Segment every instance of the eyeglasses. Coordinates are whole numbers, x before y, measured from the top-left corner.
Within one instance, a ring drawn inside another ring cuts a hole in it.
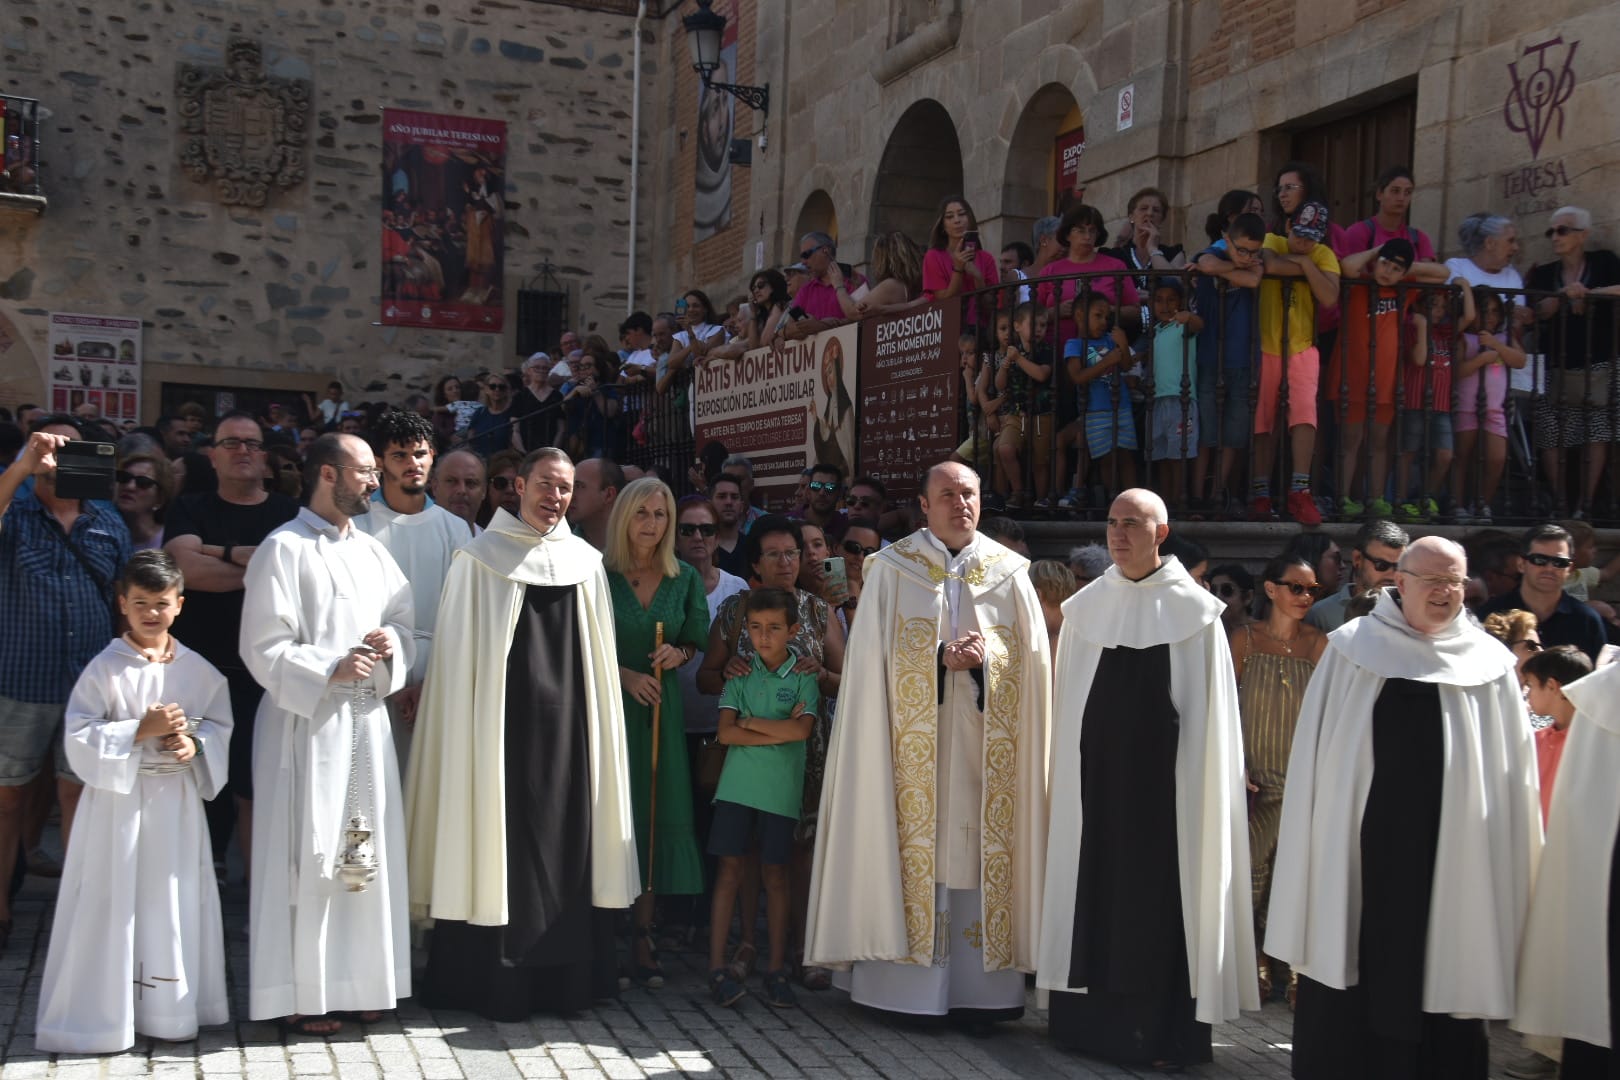
[[[755,282],[751,287],[751,291],[757,292],[758,291],[770,289],[770,283],[765,281]]]
[[[1287,184],[1281,184],[1277,185],[1276,190],[1278,194],[1295,191],[1303,190],[1304,185],[1300,183],[1289,183]]]
[[[684,538],[689,538],[700,534],[706,538],[714,537],[717,533],[717,525],[713,523],[682,523],[677,526],[678,535]]]
[[[486,389],[492,392],[503,392],[508,389],[507,384],[503,382],[485,383]]]
[[[1234,244],[1230,245],[1232,252],[1250,259],[1258,258],[1263,250],[1263,246],[1257,246],[1250,248]]]
[[[866,547],[853,540],[847,540],[842,543],[842,549],[851,556],[862,558],[868,557],[876,552],[879,549],[875,547]]]
[[[489,484],[494,491],[504,491],[513,486],[515,482],[515,478],[503,476],[490,477]]]
[[[797,560],[801,554],[800,550],[795,548],[778,551],[761,551],[761,558],[776,561],[780,563],[787,563]]]
[[[1573,233],[1578,233],[1586,231],[1586,230],[1566,225],[1550,226],[1545,232],[1546,238],[1561,237]]]
[[[1239,596],[1241,591],[1237,585],[1231,582],[1222,582],[1214,588],[1215,594],[1223,599],[1230,599]]]
[[[1465,589],[1466,583],[1465,579],[1435,575],[1422,575],[1406,570],[1398,570],[1397,572],[1415,579],[1427,588],[1436,590],[1461,591]]]
[[[1377,572],[1386,573],[1397,568],[1397,562],[1374,557],[1363,549],[1358,549],[1364,560],[1371,564]]]
[[[818,492],[835,492],[839,490],[841,485],[835,482],[815,481],[811,481],[808,485],[808,490]]]
[[[145,491],[150,490],[158,486],[158,481],[150,477],[133,474],[119,469],[115,474],[116,483],[121,486],[127,484],[134,484],[138,490]]]
[[[1523,556],[1524,560],[1534,566],[1543,567],[1551,566],[1560,569],[1568,569],[1572,564],[1573,560],[1569,557],[1552,555],[1543,553],[1528,553]]]
[[[338,464],[334,464],[334,467],[354,471],[363,479],[367,480],[376,481],[380,479],[381,474],[380,470],[375,467],[362,467]]]
[[[1538,652],[1543,651],[1544,647],[1540,641],[1532,639],[1517,639],[1512,641],[1508,642],[1510,648],[1521,646],[1525,647],[1530,652]]]
[[[1308,595],[1320,587],[1318,583],[1304,583],[1273,580],[1271,583],[1287,590],[1296,597]]]
[[[217,441],[215,445],[219,448],[231,452],[237,452],[245,449],[250,452],[257,453],[264,449],[264,443],[259,440],[244,439],[232,437],[228,437]]]
[[[284,462],[278,466],[278,471],[285,472],[297,472],[301,471],[301,467],[297,464],[292,462]]]

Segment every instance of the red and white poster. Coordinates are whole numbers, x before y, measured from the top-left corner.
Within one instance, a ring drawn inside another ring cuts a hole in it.
[[[48,376],[50,411],[83,415],[93,406],[96,416],[121,424],[126,421],[141,422],[142,325],[139,318],[54,312],[49,315],[48,334],[49,359]]]
[[[382,323],[387,324],[497,333],[503,329],[504,183],[506,164],[506,126],[505,122],[385,108],[382,174]]]
[[[1066,195],[1083,192],[1084,188],[1081,178],[1081,159],[1086,147],[1084,127],[1079,127],[1056,136],[1054,144],[1054,207],[1062,207]]]
[[[699,365],[694,376],[697,451],[716,441],[730,453],[746,454],[753,462],[755,484],[773,507],[784,508],[806,466],[818,463],[837,465],[849,479],[858,467],[856,422],[858,325],[850,324],[782,345],[751,350],[735,363]]]

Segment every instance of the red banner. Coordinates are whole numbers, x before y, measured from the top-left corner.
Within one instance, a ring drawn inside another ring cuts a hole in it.
[[[1054,170],[1054,206],[1061,206],[1066,194],[1083,190],[1080,163],[1086,145],[1084,127],[1057,135],[1055,141]]]
[[[387,324],[500,333],[503,326],[504,189],[506,134],[505,122],[390,109],[384,110],[382,181],[382,323]]]

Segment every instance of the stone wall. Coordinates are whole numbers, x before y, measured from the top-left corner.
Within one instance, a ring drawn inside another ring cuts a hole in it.
[[[595,10],[511,0],[276,0],[177,0],[172,4],[109,0],[81,6],[9,0],[0,46],[0,88],[40,100],[50,111],[42,157],[50,206],[42,219],[0,211],[0,404],[40,398],[47,310],[136,314],[145,319],[146,411],[156,410],[160,381],[296,388],[320,387],[336,374],[354,397],[400,397],[449,371],[511,365],[514,358],[514,292],[548,260],[571,293],[575,328],[615,331],[626,301],[629,164],[634,4],[597,2]],[[378,326],[381,108],[387,106],[507,121],[506,328],[504,334],[446,333]],[[260,42],[269,73],[310,80],[313,100],[303,183],[273,192],[262,209],[223,205],[179,168],[176,65],[222,63],[226,43],[237,37]],[[644,105],[658,94],[658,21],[648,20],[644,58]]]

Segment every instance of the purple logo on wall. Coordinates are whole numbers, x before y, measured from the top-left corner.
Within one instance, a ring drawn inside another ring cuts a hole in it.
[[[1565,105],[1574,92],[1575,80],[1572,64],[1579,42],[1571,42],[1563,54],[1561,68],[1554,67],[1559,56],[1552,50],[1564,44],[1562,36],[1541,43],[1526,46],[1519,61],[1508,63],[1512,86],[1504,102],[1504,119],[1509,130],[1526,135],[1533,157],[1537,157],[1548,133],[1554,131],[1562,137]],[[1535,66],[1521,73],[1518,64],[1534,56]]]

